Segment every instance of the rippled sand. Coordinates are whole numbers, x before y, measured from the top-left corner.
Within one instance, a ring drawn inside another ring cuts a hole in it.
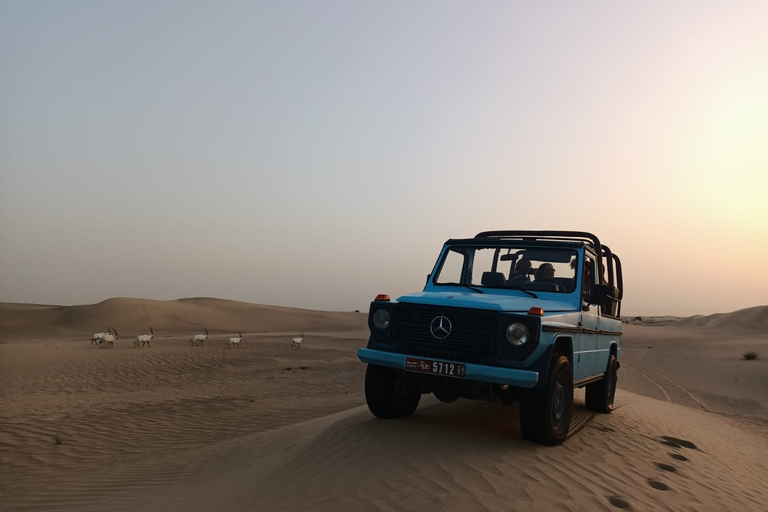
[[[516,408],[463,400],[448,405],[426,396],[412,419],[387,421],[374,419],[364,406],[363,369],[354,352],[366,342],[366,314],[312,312],[205,299],[166,302],[116,299],[117,303],[78,307],[78,311],[0,304],[0,510],[254,510],[415,510],[765,510],[768,496],[764,483],[768,470],[768,364],[768,339],[761,329],[761,313],[740,314],[738,330],[691,319],[681,324],[625,325],[616,410],[610,415],[594,415],[583,408],[583,392],[579,392],[571,436],[563,446],[549,448],[528,443],[520,437]],[[111,350],[90,346],[90,333],[106,323],[117,326],[123,336]],[[239,350],[226,348],[227,327],[240,318],[244,339]],[[133,348],[132,340],[149,321],[156,332],[151,348]],[[188,341],[204,321],[212,335],[203,347],[191,347]],[[307,334],[301,349],[291,349],[290,340],[300,328]],[[745,361],[741,354],[752,349],[762,355],[755,361]]]

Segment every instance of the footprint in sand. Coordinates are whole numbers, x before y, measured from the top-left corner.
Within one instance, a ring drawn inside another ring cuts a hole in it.
[[[689,459],[683,455],[674,453],[669,453],[670,456],[675,459],[679,461],[689,461]]]
[[[668,464],[659,462],[655,462],[656,466],[665,471],[672,472],[676,472],[677,468],[675,466]]]
[[[615,507],[621,509],[632,510],[631,502],[631,498],[623,496],[615,495],[608,497],[609,502]]]
[[[659,490],[666,491],[670,489],[668,485],[664,483],[652,478],[648,478],[648,484],[655,489]]]
[[[692,442],[673,437],[667,436],[661,436],[662,443],[671,446],[678,448],[686,448],[691,449],[698,450],[697,446]]]

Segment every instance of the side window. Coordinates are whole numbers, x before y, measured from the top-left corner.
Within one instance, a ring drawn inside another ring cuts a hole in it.
[[[594,282],[595,270],[595,264],[593,259],[588,256],[585,260],[584,270],[582,276],[582,301],[586,306],[592,303],[592,291]]]
[[[465,254],[459,252],[454,250],[449,250],[440,269],[439,273],[435,282],[438,284],[457,283],[461,283],[462,270],[463,270],[466,258]]]

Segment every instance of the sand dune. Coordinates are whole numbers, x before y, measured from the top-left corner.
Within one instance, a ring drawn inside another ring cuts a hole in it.
[[[610,418],[591,418],[563,450],[550,450],[522,441],[515,430],[516,412],[513,408],[501,413],[495,405],[469,402],[450,406],[438,403],[424,408],[411,421],[387,422],[373,420],[365,410],[354,410],[329,425],[318,424],[309,429],[314,439],[295,448],[289,457],[273,462],[269,475],[254,474],[252,488],[238,496],[234,487],[226,508],[233,510],[413,510],[506,510],[514,503],[514,510],[609,510],[629,505],[700,510],[759,509],[768,497],[762,484],[767,464],[747,444],[736,448],[722,444],[722,438],[738,435],[764,454],[768,446],[766,439],[677,406],[659,407],[647,399],[626,393],[619,397],[620,410]],[[750,475],[727,474],[732,466],[744,468]],[[710,424],[705,434],[691,425],[704,421]],[[299,436],[286,430],[283,441]],[[641,435],[626,435],[640,428]],[[654,410],[655,414],[648,416],[646,408]]]
[[[298,510],[395,510],[399,511],[548,510],[762,510],[768,495],[764,486],[768,440],[763,432],[746,430],[720,418],[672,404],[665,404],[626,392],[619,393],[617,410],[609,418],[582,412],[587,417],[565,445],[555,450],[527,443],[519,435],[515,408],[500,409],[493,404],[469,402],[448,405],[429,400],[410,420],[386,422],[372,418],[364,406],[284,427],[191,448],[180,446],[177,453],[113,464],[95,481],[81,470],[58,476],[56,486],[46,486],[25,499],[23,508],[95,510]]]
[[[61,307],[2,304],[0,327],[0,510],[161,510],[165,511],[486,510],[765,510],[768,494],[763,481],[768,473],[768,364],[768,337],[752,330],[763,318],[760,308],[723,315],[746,322],[745,331],[693,326],[625,325],[617,409],[612,415],[595,415],[583,409],[583,392],[579,392],[571,436],[563,446],[550,448],[524,442],[518,428],[517,408],[466,400],[447,405],[425,396],[413,419],[388,421],[374,419],[363,404],[363,366],[354,351],[365,344],[366,314],[304,311],[210,299],[166,301],[115,299],[92,306]],[[146,319],[163,332],[150,349],[133,349],[129,340],[120,340],[111,351],[95,348],[82,335],[111,323],[123,332],[140,331]],[[190,347],[187,334],[195,331],[199,320],[220,331],[204,347]],[[240,350],[225,348],[226,326],[237,321],[248,333]],[[290,349],[290,333],[303,324],[309,333],[301,350]],[[748,348],[763,354],[756,361],[745,361],[741,354]]]
[[[114,298],[92,305],[66,306],[43,306],[0,303],[0,337],[5,338],[23,338],[62,335],[87,335],[104,330],[108,325],[115,327],[123,338],[134,337],[148,332],[148,327],[152,326],[158,337],[201,332],[205,326],[210,332],[231,333],[239,331],[252,333],[313,331],[318,332],[347,331],[367,328],[367,317],[365,313],[329,312],[253,304],[215,298],[193,298],[163,301],[129,298]]]
[[[764,305],[740,310],[734,312],[704,316],[700,315],[681,319],[671,325],[679,327],[697,327],[727,331],[731,331],[740,334],[746,334],[751,333],[760,334],[764,334],[768,333],[768,306]]]
[[[725,313],[721,313],[710,315],[697,315],[683,318],[674,316],[627,316],[622,319],[625,324],[651,326],[664,326],[690,328],[702,328],[739,334],[763,334],[768,333],[768,306],[763,305]]]

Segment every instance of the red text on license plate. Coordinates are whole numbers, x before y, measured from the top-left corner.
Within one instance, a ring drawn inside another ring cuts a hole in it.
[[[466,376],[466,365],[459,363],[449,362],[407,357],[404,370],[424,373],[454,377],[458,377],[462,378]]]

